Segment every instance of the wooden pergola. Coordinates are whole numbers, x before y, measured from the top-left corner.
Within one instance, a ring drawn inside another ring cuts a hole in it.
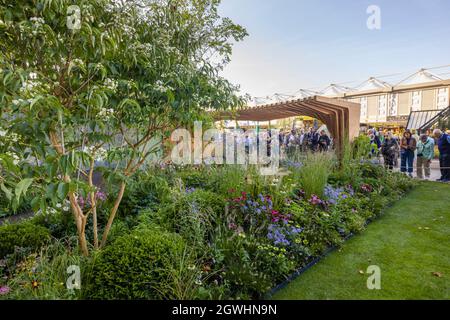
[[[321,121],[325,124],[335,140],[337,149],[343,145],[344,139],[348,139],[352,140],[359,135],[360,119],[360,104],[354,103],[344,100],[319,96],[314,96],[303,99],[282,102],[255,107],[249,107],[232,112],[221,112],[217,120],[257,121],[267,121],[276,120],[298,116],[307,116],[315,118]]]

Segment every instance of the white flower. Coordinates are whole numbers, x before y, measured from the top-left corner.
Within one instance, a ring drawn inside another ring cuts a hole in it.
[[[36,25],[40,25],[45,24],[45,20],[43,18],[39,17],[31,17],[30,20],[32,22]]]
[[[36,81],[30,80],[26,80],[22,85],[21,89],[20,89],[22,92],[29,91],[33,90],[35,87],[39,85],[40,84]]]
[[[158,80],[155,85],[155,90],[161,92],[161,93],[165,93],[169,88],[166,86],[164,84],[161,80]]]
[[[118,90],[117,89],[118,84],[116,80],[113,80],[109,78],[108,77],[105,81],[105,86],[109,89],[114,91]]]
[[[57,203],[56,206],[56,208],[60,209],[61,207],[62,209],[62,204],[61,203]]]
[[[202,281],[201,280],[197,280],[196,279],[195,284],[199,286],[202,285]]]
[[[77,59],[73,59],[73,64],[81,66],[85,64],[84,63],[81,59],[75,58]]]
[[[14,99],[13,101],[12,99],[12,104],[16,106],[22,103],[23,101],[23,99]]]
[[[94,146],[90,146],[92,147],[85,147],[83,151],[84,152],[90,155],[96,161],[104,161],[104,160],[107,156],[107,150],[106,150],[103,148],[97,148]]]
[[[64,212],[68,212],[70,209],[70,207],[65,206],[62,208]]]
[[[109,118],[114,116],[114,109],[110,108],[110,109],[105,108],[101,108],[98,114],[97,113],[97,117],[102,118]]]
[[[14,165],[18,165],[20,161],[20,159],[18,155],[12,152],[9,151],[5,153],[13,159],[13,163]]]
[[[29,74],[29,79],[33,79],[33,80],[37,79],[37,73],[33,72]]]

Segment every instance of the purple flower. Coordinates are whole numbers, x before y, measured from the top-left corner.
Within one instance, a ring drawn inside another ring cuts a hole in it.
[[[5,295],[7,294],[11,291],[10,287],[6,286],[0,286],[0,295]]]
[[[97,191],[99,192],[96,192],[95,196],[97,200],[104,201],[107,199],[107,195],[103,192],[101,191]]]
[[[186,188],[186,190],[185,190],[187,194],[191,194],[191,193],[195,192],[196,189],[194,188]]]

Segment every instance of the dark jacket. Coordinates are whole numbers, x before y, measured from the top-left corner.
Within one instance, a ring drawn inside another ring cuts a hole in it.
[[[397,141],[393,138],[391,139],[385,139],[384,143],[382,145],[381,151],[384,157],[394,157],[398,149],[398,145]]]
[[[440,157],[449,157],[450,155],[450,136],[446,134],[442,134],[440,138],[438,139],[437,143],[440,155],[442,156]]]

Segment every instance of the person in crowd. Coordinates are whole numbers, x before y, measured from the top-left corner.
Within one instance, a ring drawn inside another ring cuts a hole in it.
[[[318,134],[316,129],[312,128],[308,136],[308,143],[312,152],[316,152],[318,148],[319,142],[319,134]]]
[[[307,152],[308,148],[308,133],[304,132],[303,133],[302,143],[301,146],[302,152]]]
[[[439,157],[441,174],[441,178],[436,181],[443,182],[450,182],[450,135],[442,132],[440,129],[436,129],[433,133],[434,137],[437,139],[437,143],[439,151]]]
[[[298,141],[297,141],[300,152],[304,152],[305,151],[303,147],[303,142],[305,137],[305,133],[303,129],[300,132],[299,136],[298,134]]]
[[[251,143],[252,145],[252,140],[247,130],[245,130],[244,133],[244,140],[245,154],[248,155],[249,155],[250,149]]]
[[[419,179],[423,179],[423,172],[425,172],[425,177],[429,180],[431,172],[430,167],[432,160],[434,157],[434,146],[435,148],[434,140],[426,134],[422,134],[417,144],[417,161],[416,165],[417,169],[417,176]]]
[[[404,173],[408,172],[408,176],[412,177],[414,160],[414,153],[417,147],[417,141],[413,138],[410,130],[406,130],[403,135],[400,145],[401,163],[401,172]]]
[[[381,142],[378,136],[377,135],[377,131],[374,129],[370,129],[368,132],[368,133],[370,140],[370,144],[372,147],[371,152],[371,156],[373,156],[377,157],[378,155],[378,153],[381,147]]]
[[[318,142],[319,149],[321,152],[325,152],[328,151],[331,141],[327,134],[326,134],[325,130],[323,130],[320,132],[320,136]]]
[[[415,129],[412,129],[411,132],[412,137],[416,140],[417,144],[419,142],[420,138]],[[415,159],[417,159],[417,148],[414,153]]]
[[[292,156],[295,152],[296,146],[296,137],[295,130],[291,130],[291,132],[287,135],[285,143],[286,143],[287,151],[288,156]]]
[[[384,141],[381,147],[381,151],[382,155],[383,155],[385,168],[392,171],[395,165],[395,161],[399,146],[397,141],[394,137],[392,133],[393,132],[387,132],[384,136]]]
[[[385,135],[383,130],[380,128],[377,135],[380,141],[380,146],[383,145],[385,139]]]

